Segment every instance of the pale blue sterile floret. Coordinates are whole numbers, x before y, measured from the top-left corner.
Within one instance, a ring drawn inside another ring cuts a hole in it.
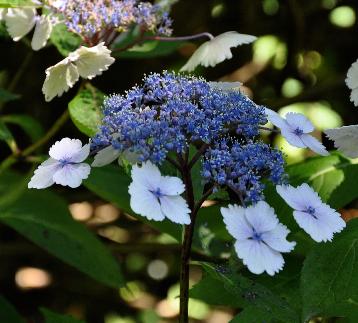
[[[246,200],[254,202],[262,199],[263,184],[262,179],[266,176],[275,183],[280,183],[283,175],[283,159],[281,153],[256,139],[259,133],[259,127],[267,122],[264,108],[257,105],[239,91],[226,91],[213,87],[204,79],[165,72],[161,74],[152,74],[146,77],[142,86],[133,88],[124,95],[113,95],[105,100],[103,110],[104,116],[100,132],[92,140],[92,150],[97,151],[111,145],[120,152],[129,151],[138,154],[139,161],[144,162],[148,160],[157,165],[162,164],[167,157],[169,152],[182,153],[186,151],[191,143],[198,146],[205,143],[210,146],[205,155],[202,172],[205,180],[218,185],[229,185],[243,192]],[[235,134],[235,141],[229,138]]]

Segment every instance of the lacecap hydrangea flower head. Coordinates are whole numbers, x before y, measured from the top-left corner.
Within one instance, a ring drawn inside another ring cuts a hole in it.
[[[235,240],[234,248],[238,256],[251,272],[258,274],[265,272],[272,276],[284,267],[283,254],[293,250],[296,242],[287,240],[290,230],[280,222],[273,208],[264,201],[265,183],[270,182],[277,186],[277,193],[294,209],[293,215],[299,226],[318,242],[332,240],[334,234],[342,230],[345,224],[338,214],[320,199],[317,193],[306,184],[296,188],[288,186],[284,169],[284,160],[281,152],[260,140],[260,131],[273,115],[267,109],[256,104],[243,94],[227,84],[212,83],[200,78],[165,72],[161,74],[151,74],[144,78],[142,85],[134,87],[123,95],[117,94],[106,98],[103,105],[103,120],[99,131],[91,141],[91,154],[95,156],[91,167],[103,166],[118,159],[132,165],[131,173],[132,181],[129,188],[131,210],[151,220],[160,221],[166,219],[182,225],[194,225],[196,216],[203,202],[215,191],[225,190],[229,193],[231,205],[220,208],[227,230]],[[55,182],[65,186],[80,181],[89,174],[79,174],[74,171],[81,159],[66,158],[70,155],[61,146],[61,153],[52,170],[46,162],[36,171],[30,187],[39,188],[46,187]],[[288,121],[281,125],[289,141],[295,144],[305,136],[304,140],[313,129],[306,129],[307,119],[297,116],[294,126]],[[199,164],[201,180],[205,184],[201,192],[194,193],[193,168]],[[180,177],[168,176],[163,171],[168,169],[169,164]],[[59,168],[67,181],[56,181]],[[53,176],[53,181],[42,183],[45,174]],[[69,182],[71,176],[77,176],[79,180]],[[317,143],[307,146],[316,149]],[[321,149],[317,152],[326,154],[325,150]],[[306,132],[298,132],[302,127]]]

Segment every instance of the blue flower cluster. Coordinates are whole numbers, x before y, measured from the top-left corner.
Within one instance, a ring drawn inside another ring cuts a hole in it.
[[[262,182],[263,177],[268,177],[274,184],[281,184],[284,177],[284,160],[281,152],[260,141],[256,142],[249,140],[247,142],[228,139],[223,139],[215,143],[214,147],[209,147],[204,157],[203,168],[202,175],[208,181],[213,181],[221,186],[228,186],[239,194],[241,194],[243,199],[248,202],[256,202],[263,199],[263,191],[265,186]]]
[[[212,86],[204,79],[165,72],[161,74],[152,74],[146,77],[142,86],[133,88],[124,95],[113,95],[105,100],[103,110],[104,116],[101,131],[93,138],[92,149],[96,151],[111,144],[114,148],[122,152],[129,151],[138,154],[140,162],[149,160],[156,164],[162,164],[170,151],[180,155],[187,150],[190,144],[198,146],[206,144],[210,147],[206,152],[203,167],[203,174],[205,179],[221,185],[226,184],[246,193],[248,200],[256,201],[260,199],[263,186],[260,182],[262,177],[269,176],[272,181],[278,183],[283,173],[283,159],[279,152],[260,142],[254,142],[259,133],[259,127],[267,122],[264,108],[257,105],[244,95],[237,91],[225,91]],[[235,137],[235,143],[231,144],[232,140],[226,138]]]
[[[136,0],[93,0],[89,1],[77,0],[64,0],[62,4],[53,8],[54,10],[62,15],[69,30],[77,33],[86,38],[90,38],[96,35],[100,37],[105,35],[99,34],[110,32],[113,28],[120,32],[126,31],[132,26],[137,25],[144,31],[149,31],[163,35],[170,35],[172,31],[171,28],[172,21],[169,17],[167,12],[163,12],[163,10],[160,6],[151,4],[150,2],[140,2]]]

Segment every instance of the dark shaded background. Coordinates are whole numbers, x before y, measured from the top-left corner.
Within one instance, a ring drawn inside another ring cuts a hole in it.
[[[287,62],[282,69],[275,68],[270,62],[265,66],[258,67],[252,60],[252,46],[243,46],[233,50],[234,57],[213,68],[201,69],[197,71],[209,80],[244,80],[255,101],[277,109],[291,103],[307,101],[328,101],[334,110],[340,114],[345,124],[356,124],[358,120],[356,109],[349,100],[350,90],[343,84],[349,66],[358,58],[357,24],[344,28],[331,23],[330,14],[337,6],[349,6],[358,14],[357,0],[336,1],[332,0],[288,0],[284,1],[234,0],[219,1],[201,0],[181,0],[173,6],[174,34],[178,36],[208,31],[215,35],[232,30],[259,36],[271,34],[276,36],[287,45]],[[0,225],[0,293],[6,296],[30,322],[39,322],[38,307],[45,306],[62,313],[67,312],[85,319],[90,323],[102,323],[108,313],[117,313],[122,316],[130,316],[134,322],[149,322],[137,316],[142,311],[135,302],[126,300],[116,291],[108,289],[54,258],[8,228]],[[38,52],[30,52],[23,42],[15,43],[10,38],[2,38],[0,44],[1,86],[7,87],[19,67],[25,62],[25,71],[13,91],[21,95],[21,99],[6,104],[0,114],[25,113],[35,117],[47,130],[67,107],[68,103],[78,91],[78,84],[62,97],[45,104],[41,90],[46,68],[60,61],[62,57],[52,45]],[[107,243],[119,260],[124,262],[124,270],[129,280],[141,281],[153,302],[146,307],[157,306],[159,300],[166,298],[168,288],[178,281],[178,253],[175,247],[160,251],[148,245],[148,250],[136,250],[135,246],[124,250],[104,236],[103,241]],[[93,84],[107,94],[123,91],[141,81],[143,74],[181,68],[194,49],[194,45],[185,45],[169,56],[142,60],[118,59],[109,71],[94,80]],[[154,241],[159,234],[146,226],[131,220],[122,214],[109,224],[117,226],[127,233],[126,238],[119,237],[126,245],[146,241]],[[24,290],[16,284],[14,278],[18,268],[30,266],[41,268],[51,273],[52,282],[47,288]],[[105,203],[83,188],[72,191],[58,187],[54,188],[71,203],[87,201],[94,207]],[[157,258],[162,259],[168,264],[169,273],[163,280],[157,281],[149,277],[146,270],[148,262]],[[304,85],[302,92],[293,98],[282,97],[281,87],[287,78],[295,78]],[[298,55],[309,51],[317,51],[321,56],[322,62],[318,68],[311,69],[304,64],[298,64]],[[53,141],[66,136],[86,139],[69,121]],[[12,127],[21,149],[30,143],[18,127]],[[215,312],[209,312],[204,322],[225,322],[225,315],[214,317]],[[5,158],[10,152],[5,144],[0,143],[0,159]],[[28,165],[17,163],[15,168],[20,171],[28,170]],[[91,225],[91,230],[96,231],[106,225]],[[111,321],[107,318],[106,323],[117,323],[130,321]],[[220,309],[221,313],[227,313],[230,318],[230,310]],[[332,148],[332,144],[323,138],[327,147]],[[201,275],[193,271],[193,278]],[[44,147],[43,153],[47,152],[48,147]]]

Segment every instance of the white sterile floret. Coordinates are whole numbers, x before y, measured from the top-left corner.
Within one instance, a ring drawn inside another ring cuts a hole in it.
[[[348,126],[344,126],[339,128],[327,129],[325,132],[330,139],[334,141],[334,146],[340,151],[349,157],[354,158],[358,157],[358,125],[352,125]]]
[[[97,75],[100,75],[116,60],[110,56],[111,51],[110,51],[103,42],[93,47],[89,48],[82,46],[75,51],[69,54],[70,55],[55,65],[46,69],[46,78],[42,90],[45,96],[45,101],[51,101],[56,96],[60,96],[70,88],[78,81],[79,77],[91,79]]]
[[[358,106],[358,60],[352,64],[347,73],[347,77],[345,81],[348,88],[352,90],[351,92],[350,99],[354,104],[356,106]]]
[[[230,205],[226,208],[222,207],[221,210],[224,222],[228,231],[236,240],[235,245],[235,249],[238,256],[253,274],[260,274],[265,271],[272,276],[283,268],[284,264],[284,260],[281,254],[289,252],[293,249],[296,243],[287,241],[286,238],[289,232],[286,226],[280,223],[272,208],[265,201],[261,201],[256,204],[247,208],[236,205]]]
[[[231,59],[232,57],[231,48],[236,47],[243,44],[248,44],[254,42],[257,38],[255,36],[237,33],[236,31],[230,31],[219,35],[204,43],[198,48],[190,58],[186,64],[182,67],[180,71],[186,71],[190,72],[194,70],[199,64],[206,67],[210,66],[213,67],[218,64],[227,59]]]
[[[318,154],[326,156],[330,154],[328,152],[325,148],[316,138],[309,134],[314,131],[314,127],[310,120],[302,114],[290,112],[286,114],[285,118],[282,118],[279,114],[272,110],[266,108],[265,110],[267,117],[270,122],[281,130],[282,136],[286,139],[288,143],[296,147],[303,148],[309,148]]]
[[[47,42],[50,37],[53,27],[50,16],[44,15],[37,17],[37,19],[34,34],[32,39],[31,44],[32,49],[36,51],[39,50],[45,46]]]
[[[53,27],[50,16],[45,15],[39,16],[34,8],[16,8],[12,9],[10,8],[1,12],[6,23],[7,29],[10,35],[14,41],[18,41],[30,32],[35,25],[35,29],[31,44],[32,49],[36,51],[44,47],[49,39]]]
[[[35,26],[37,14],[35,8],[22,8],[24,9],[16,8],[9,8],[5,15],[5,19],[7,30],[10,35],[14,41],[18,41],[33,29],[34,25]]]
[[[41,189],[46,188],[54,184],[54,183],[75,188],[81,185],[82,181],[87,178],[90,172],[90,166],[86,163],[82,162],[88,157],[90,150],[90,144],[82,145],[81,141],[77,139],[64,138],[60,141],[58,141],[50,148],[49,153],[50,157],[37,168],[33,176],[28,184],[28,188],[34,188]]]
[[[311,236],[313,240],[320,242],[329,240],[330,242],[332,240],[334,233],[340,232],[346,225],[344,221],[336,211],[323,202],[317,193],[308,185],[305,183],[296,188],[289,185],[285,185],[275,186],[278,193],[285,201],[288,205],[294,209],[293,215],[299,226]]]
[[[162,176],[158,168],[148,160],[139,167],[138,165],[134,165],[131,172],[132,182],[129,187],[129,194],[131,195],[130,202],[131,207],[134,212],[147,218],[150,220],[161,221],[167,218],[175,223],[184,224],[190,224],[190,210],[184,198],[179,195],[185,191],[185,186],[180,178],[168,176]]]

